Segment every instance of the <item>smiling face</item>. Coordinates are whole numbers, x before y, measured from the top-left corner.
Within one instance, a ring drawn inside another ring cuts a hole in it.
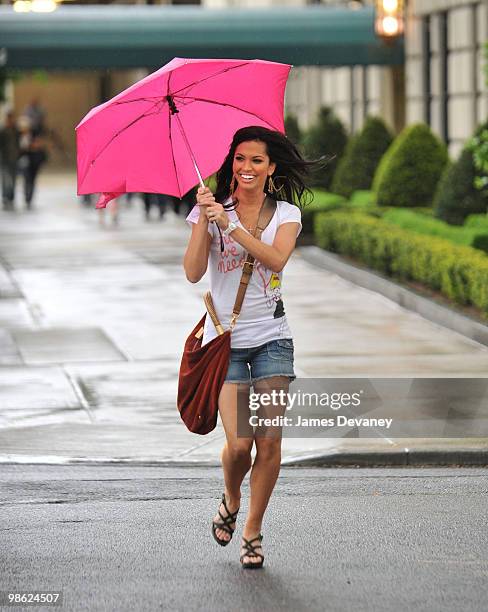
[[[257,193],[264,192],[267,177],[273,173],[277,165],[270,162],[265,142],[259,141],[247,141],[238,145],[235,151],[233,162],[233,173],[239,190],[249,193]]]

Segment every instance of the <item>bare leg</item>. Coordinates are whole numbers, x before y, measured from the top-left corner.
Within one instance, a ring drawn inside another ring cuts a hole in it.
[[[250,477],[250,501],[248,514],[243,531],[243,535],[247,540],[251,540],[260,534],[264,515],[279,474],[281,462],[281,450],[282,428],[279,424],[272,426],[258,426],[255,433],[256,455]],[[267,378],[256,382],[254,386],[254,392],[270,394],[273,390],[288,392],[289,384],[289,378],[280,376]],[[271,406],[260,406],[257,413],[259,417],[268,418],[283,416],[286,410],[286,402]],[[259,561],[259,557],[250,555],[243,558],[244,563],[255,563]],[[256,552],[262,554],[262,546],[256,546]],[[241,555],[245,553],[245,549],[241,549]],[[257,545],[257,539],[252,545]]]
[[[239,437],[237,433],[238,411],[249,411],[249,386],[230,383],[224,383],[219,398],[219,411],[226,436],[226,442],[221,453],[221,458],[224,475],[226,503],[230,513],[234,512],[239,508],[241,495],[240,490],[243,479],[251,467],[251,451],[253,443],[253,429],[249,426],[247,431],[243,431],[240,423],[239,430]],[[216,536],[222,540],[230,540],[230,534],[221,529],[216,529]],[[225,518],[226,514],[224,506],[220,504],[220,511]],[[215,522],[223,522],[218,513],[214,519]],[[231,523],[230,527],[235,528],[235,523]]]

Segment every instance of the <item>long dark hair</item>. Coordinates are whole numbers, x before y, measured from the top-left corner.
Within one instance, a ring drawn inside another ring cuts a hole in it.
[[[264,143],[271,162],[277,165],[272,177],[278,191],[273,193],[269,193],[269,180],[265,184],[265,192],[275,200],[283,200],[301,207],[309,202],[313,197],[311,190],[306,186],[305,182],[309,175],[311,170],[323,165],[323,159],[310,161],[304,159],[295,145],[283,133],[258,126],[243,127],[235,133],[227,155],[216,176],[217,182],[215,197],[217,202],[223,203],[230,196],[230,185],[233,175],[232,168],[236,148],[239,144],[249,141],[259,141]]]

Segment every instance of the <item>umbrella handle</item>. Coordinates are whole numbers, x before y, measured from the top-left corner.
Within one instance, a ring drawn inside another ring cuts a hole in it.
[[[200,183],[200,185],[204,190],[205,186],[202,176],[200,172],[195,158],[188,141],[184,130],[179,117],[177,113],[171,114],[176,120],[178,124],[181,134],[186,146],[192,161]]]

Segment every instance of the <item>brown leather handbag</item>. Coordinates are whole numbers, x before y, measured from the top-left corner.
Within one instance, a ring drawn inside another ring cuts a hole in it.
[[[203,435],[215,429],[217,421],[219,395],[227,374],[231,348],[231,333],[239,316],[246,291],[253,271],[254,257],[248,253],[243,269],[229,328],[225,332],[219,321],[214,308],[210,292],[205,293],[204,300],[207,311],[187,338],[185,344],[179,372],[177,406],[183,421],[191,432]],[[276,209],[276,202],[267,196],[260,211],[254,238],[260,239],[262,233],[269,223]],[[218,335],[203,346],[202,341],[204,325],[208,313],[216,328]]]

